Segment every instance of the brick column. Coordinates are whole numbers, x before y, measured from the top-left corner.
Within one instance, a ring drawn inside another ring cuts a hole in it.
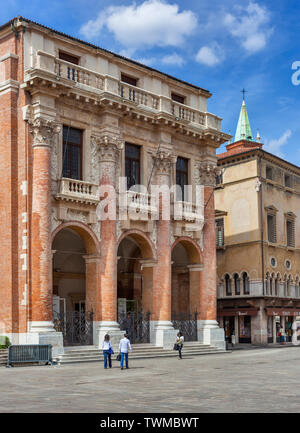
[[[170,233],[170,211],[166,208],[168,216],[163,214],[163,205],[166,206],[167,202],[162,196],[159,200],[159,218],[157,222],[157,264],[154,269],[153,288],[153,314],[152,319],[154,322],[152,325],[151,341],[157,345],[166,348],[172,348],[176,339],[176,332],[173,327],[171,320],[171,256]],[[156,185],[162,187],[170,185],[170,179],[171,165],[174,159],[171,154],[165,151],[160,151],[154,158],[156,174]]]
[[[110,132],[104,133],[99,137],[92,137],[97,148],[97,153],[99,157],[100,185],[100,237],[101,241],[100,250],[100,261],[98,295],[99,302],[96,302],[99,308],[98,315],[98,323],[96,324],[98,331],[97,339],[99,346],[101,345],[105,334],[109,333],[113,346],[117,345],[124,332],[120,332],[120,328],[117,319],[117,243],[116,220],[116,202],[117,198],[116,189],[116,171],[120,158],[120,152],[121,142],[120,137]]]
[[[51,159],[51,147],[55,134],[59,132],[58,126],[52,121],[41,118],[38,118],[30,122],[31,130],[33,137],[32,201],[31,230],[31,311],[30,334],[33,334],[38,342],[42,344],[48,342],[54,346],[61,346],[62,340],[61,333],[55,333],[52,320],[52,263],[51,240],[51,167],[50,163]],[[58,334],[51,336],[49,333]]]
[[[215,181],[219,170],[213,162],[203,162],[198,165],[200,184],[204,185],[204,218],[205,222],[203,230],[203,243],[204,247],[203,256],[203,270],[200,274],[200,320],[198,320],[198,339],[204,343],[216,345],[221,348],[225,348],[224,330],[219,327],[217,320],[217,292],[216,269],[216,244],[215,221],[214,192]]]

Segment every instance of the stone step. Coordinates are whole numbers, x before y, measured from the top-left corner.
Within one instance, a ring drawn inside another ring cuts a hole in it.
[[[103,362],[104,357],[101,350],[75,351],[70,350],[63,355],[56,357],[55,361],[60,365],[72,363],[95,362]],[[169,357],[178,357],[178,352],[171,350],[165,350],[158,347],[152,346],[147,349],[141,347],[140,350],[135,350],[129,355],[131,360],[138,359],[143,359]],[[228,351],[218,349],[215,347],[207,345],[194,344],[187,347],[185,347],[183,352],[184,356],[192,356],[210,354],[228,353]],[[116,362],[116,352],[112,358],[113,362]]]

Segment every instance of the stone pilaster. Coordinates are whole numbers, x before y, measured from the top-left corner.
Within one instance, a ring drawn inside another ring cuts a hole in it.
[[[170,233],[170,209],[165,209],[169,214],[168,218],[163,220],[162,205],[166,206],[166,202],[159,198],[159,219],[157,222],[157,265],[154,269],[153,288],[153,313],[152,318],[154,322],[152,325],[151,341],[158,346],[162,346],[167,349],[171,349],[176,339],[176,330],[174,330],[171,320],[171,256]],[[173,156],[170,152],[163,150],[154,155],[155,173],[156,184],[161,187],[166,186],[170,187],[170,179]]]
[[[101,136],[91,138],[96,145],[99,158],[100,179],[99,183],[100,187],[100,205],[101,209],[100,216],[100,227],[101,251],[100,263],[98,292],[100,293],[99,305],[97,341],[100,346],[106,333],[110,334],[112,343],[115,347],[124,333],[120,331],[119,325],[117,321],[117,242],[116,219],[116,182],[117,165],[119,162],[122,142],[119,136],[110,132],[104,132]],[[107,210],[111,213],[106,214]]]
[[[31,320],[29,323],[29,330],[28,343],[53,344],[53,356],[62,352],[62,334],[55,332],[52,320],[52,263],[51,238],[51,149],[55,135],[59,132],[60,128],[55,122],[42,118],[37,118],[29,122],[33,140],[32,199],[31,234],[31,267],[34,271],[31,276]]]
[[[198,339],[205,344],[209,344],[225,349],[224,329],[219,328],[217,320],[217,292],[216,269],[216,246],[214,194],[214,188],[219,170],[217,166],[212,162],[202,162],[197,165],[198,173],[198,178],[199,184],[204,185],[204,214],[205,224],[203,230],[203,243],[204,247],[203,254],[203,270],[200,274],[200,319],[198,322]]]

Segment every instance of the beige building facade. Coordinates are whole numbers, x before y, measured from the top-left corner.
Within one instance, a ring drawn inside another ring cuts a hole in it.
[[[278,342],[280,328],[284,328],[287,340],[297,344],[297,317],[300,313],[300,240],[298,235],[300,231],[300,168],[264,150],[259,138],[255,140],[242,134],[238,139],[226,146],[226,152],[219,155],[218,165],[222,172],[215,191],[217,254],[218,316],[220,326],[224,327],[227,340],[239,343],[265,344]]]

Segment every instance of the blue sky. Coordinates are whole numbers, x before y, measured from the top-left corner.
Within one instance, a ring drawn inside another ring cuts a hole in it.
[[[300,86],[292,85],[292,64],[300,59],[300,0],[184,0],[70,0],[45,2],[41,4],[40,0],[1,0],[0,21],[4,23],[15,16],[20,15],[139,61],[211,91],[213,95],[208,102],[208,111],[223,117],[222,129],[234,136],[242,99],[241,89],[246,88],[246,103],[253,135],[259,130],[266,149],[300,166]]]

